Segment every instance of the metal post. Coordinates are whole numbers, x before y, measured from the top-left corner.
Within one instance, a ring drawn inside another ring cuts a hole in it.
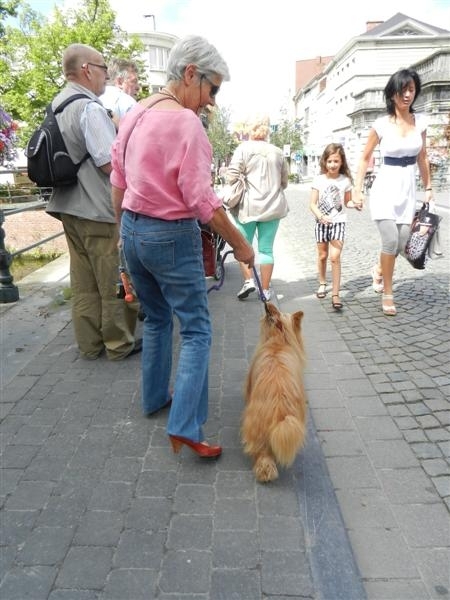
[[[13,277],[10,273],[9,268],[12,262],[11,254],[6,250],[4,242],[5,234],[3,227],[5,220],[4,210],[0,209],[0,303],[4,304],[19,301],[19,291],[16,285],[13,284]]]
[[[155,15],[153,14],[146,14],[145,13],[144,18],[152,18],[153,20],[153,31],[156,31],[156,26]]]

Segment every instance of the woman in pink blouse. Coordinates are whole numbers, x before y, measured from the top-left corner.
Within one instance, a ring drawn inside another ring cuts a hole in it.
[[[142,362],[142,401],[144,413],[148,416],[170,405],[167,429],[174,452],[178,452],[184,443],[201,457],[218,457],[222,450],[220,446],[208,444],[204,439],[203,426],[207,420],[208,404],[208,370],[211,333],[199,222],[206,224],[222,236],[232,247],[236,259],[252,266],[254,259],[253,249],[229,220],[210,184],[211,146],[198,115],[206,105],[213,105],[222,81],[229,79],[228,67],[214,46],[200,36],[189,36],[177,42],[169,55],[166,86],[158,93],[142,101],[122,120],[119,132],[113,146],[111,178],[114,208],[121,223],[121,240],[132,280],[145,315]],[[172,366],[172,338],[174,313],[180,322],[181,345],[173,393],[168,392]]]

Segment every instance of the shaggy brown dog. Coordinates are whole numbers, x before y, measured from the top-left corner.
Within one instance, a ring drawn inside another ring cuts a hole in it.
[[[303,380],[303,371],[305,357],[301,334],[301,321],[304,313],[300,310],[294,314],[281,313],[272,303],[266,303],[266,315],[261,319],[260,338],[251,363],[244,390],[246,405],[242,416],[241,435],[245,453],[251,456],[254,462],[253,470],[257,480],[263,482],[272,481],[278,477],[277,464],[287,467],[292,464],[300,448],[304,445],[306,429],[306,401]]]

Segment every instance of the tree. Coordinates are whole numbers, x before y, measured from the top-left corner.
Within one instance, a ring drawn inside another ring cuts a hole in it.
[[[0,0],[0,39],[4,34],[5,29],[2,22],[8,17],[13,17],[17,16],[17,9],[19,4],[19,0]]]
[[[207,131],[209,139],[213,148],[213,154],[216,167],[224,161],[228,164],[230,158],[237,145],[237,143],[230,131],[231,114],[229,108],[225,107],[215,107],[211,112]]]
[[[144,47],[136,36],[130,37],[115,24],[115,13],[110,7],[108,0],[82,0],[77,8],[63,11],[55,7],[51,17],[47,19],[32,9],[22,0],[17,0],[19,27],[5,26],[5,34],[0,41],[0,95],[5,108],[17,120],[24,124],[20,131],[22,146],[29,137],[31,132],[43,118],[45,107],[65,83],[61,66],[62,53],[67,46],[75,42],[87,44],[94,47],[104,55],[106,61],[112,56],[136,59]]]
[[[290,150],[291,154],[301,152],[303,145],[300,126],[298,120],[290,121],[286,119],[280,122],[272,131],[270,137],[270,142],[281,149],[286,145],[290,145]]]

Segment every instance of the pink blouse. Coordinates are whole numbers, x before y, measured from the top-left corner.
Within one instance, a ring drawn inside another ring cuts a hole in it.
[[[212,148],[199,118],[189,109],[178,110],[144,109],[138,103],[121,121],[119,132],[113,144],[111,157],[112,171],[110,177],[111,182],[115,187],[125,190],[122,209],[165,220],[173,220],[187,218],[195,218],[204,223],[210,222],[215,210],[223,205],[212,189],[210,167],[212,160]],[[124,170],[124,146],[126,149]],[[139,113],[135,128],[133,126]]]

